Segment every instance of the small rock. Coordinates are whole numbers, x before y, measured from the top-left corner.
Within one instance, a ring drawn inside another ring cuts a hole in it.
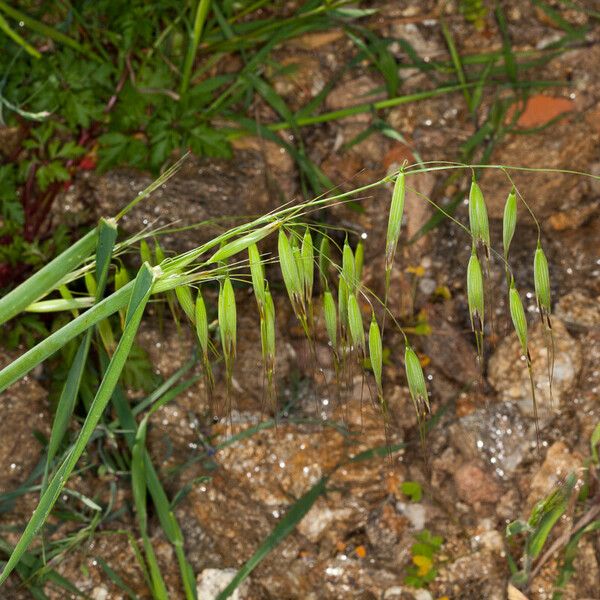
[[[335,510],[331,510],[323,499],[319,499],[313,506],[298,525],[298,531],[312,542],[317,542],[322,535],[335,521],[349,518],[352,514],[352,510],[349,508]]]
[[[426,296],[430,296],[435,290],[437,286],[436,282],[433,278],[425,277],[419,280],[419,290],[422,294]]]
[[[534,476],[531,482],[528,500],[528,505],[532,506],[538,501],[547,496],[569,474],[577,471],[582,468],[583,461],[580,455],[571,452],[564,442],[560,441],[555,443],[549,448],[544,462],[539,470]]]
[[[107,600],[109,597],[109,593],[107,589],[105,587],[101,586],[97,586],[92,590],[91,597],[95,600]]]
[[[370,513],[366,523],[365,530],[369,543],[374,547],[381,548],[386,547],[390,549],[396,545],[401,537],[407,526],[407,518],[396,511],[395,506],[389,503],[385,503],[380,509],[375,510]]]
[[[471,538],[471,545],[473,550],[485,550],[492,553],[499,554],[504,551],[504,537],[499,531],[494,528],[494,523],[489,519],[485,519],[480,522],[476,535]]]
[[[232,580],[236,574],[238,570],[229,568],[225,569],[207,568],[202,571],[198,577],[197,586],[197,596],[203,600],[215,600],[220,592],[222,592]],[[237,588],[230,597],[233,600],[241,600],[248,586],[246,581]]]
[[[438,581],[447,582],[452,586],[452,598],[484,598],[488,600],[503,599],[503,576],[498,573],[497,562],[497,557],[489,552],[480,551],[460,557],[452,563],[439,567]]]
[[[408,520],[410,523],[412,528],[416,530],[420,530],[424,529],[426,521],[426,508],[420,503],[407,503],[398,502],[396,507]]]
[[[457,469],[454,475],[454,479],[459,497],[465,502],[473,506],[478,503],[494,503],[501,497],[501,488],[494,478],[482,470],[480,467],[473,463],[466,463]]]
[[[567,98],[546,96],[542,94],[529,96],[524,110],[519,117],[517,123],[519,127],[528,128],[542,126],[559,116],[567,112],[571,112],[575,109],[575,105],[573,101]]]
[[[566,324],[576,327],[592,327],[600,325],[600,297],[593,298],[580,291],[573,291],[560,298],[555,309],[555,314],[563,320]]]
[[[330,110],[335,110],[342,109],[355,104],[357,97],[363,98],[362,102],[373,102],[385,98],[385,93],[378,91],[376,82],[366,74],[350,81],[345,81],[341,83],[332,90],[327,97],[326,102],[326,107]],[[352,121],[360,121],[365,119],[362,115],[357,118],[353,116]]]
[[[561,321],[555,318],[552,323],[555,346],[552,394],[551,398],[548,376],[548,350],[543,330],[539,323],[530,329],[529,346],[533,367],[539,416],[543,423],[544,417],[548,417],[551,408],[559,409],[576,381],[582,365],[582,353],[579,343],[570,335]],[[515,333],[501,342],[489,362],[489,381],[505,402],[516,402],[523,415],[533,418],[534,412],[529,375],[525,363],[521,358],[521,348]]]
[[[385,600],[403,600],[407,597],[402,587],[398,586],[393,586],[388,588],[384,591],[383,598]]]
[[[479,537],[479,543],[481,548],[488,551],[499,554],[504,551],[504,539],[501,533],[495,530],[483,532]]]
[[[527,455],[531,447],[535,442],[535,429],[533,425],[525,422],[518,409],[511,402],[503,402],[479,409],[461,418],[455,423],[450,426],[450,433],[453,446],[459,449],[467,461],[484,457],[495,471],[498,476],[504,477],[513,473]]]
[[[599,202],[591,202],[591,203],[579,205],[573,208],[556,212],[549,216],[548,222],[552,228],[557,231],[562,231],[570,229],[573,230],[578,228],[589,219],[590,216],[597,214]]]

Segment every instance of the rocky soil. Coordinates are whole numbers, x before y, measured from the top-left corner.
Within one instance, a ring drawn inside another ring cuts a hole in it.
[[[403,248],[394,271],[390,305],[399,317],[418,314],[430,324],[431,334],[412,338],[423,358],[434,411],[439,417],[422,448],[402,366],[403,342],[397,333],[385,331],[390,358],[384,369],[385,392],[390,408],[390,443],[405,445],[391,457],[347,462],[362,451],[386,444],[383,422],[357,369],[346,376],[341,400],[333,383],[335,375],[325,339],[316,339],[319,370],[314,369],[307,346],[278,285],[277,388],[286,410],[277,427],[266,427],[214,452],[227,438],[272,418],[264,403],[258,322],[253,296],[238,290],[240,342],[233,383],[233,414],[228,420],[212,425],[201,380],[152,417],[147,445],[171,496],[186,485],[190,491],[175,509],[185,536],[185,551],[197,576],[199,598],[212,600],[281,520],[292,502],[327,475],[328,487],[297,528],[258,567],[234,596],[240,600],[329,599],[497,599],[521,597],[509,585],[508,548],[504,533],[508,522],[523,517],[570,472],[581,473],[593,428],[600,420],[600,183],[568,174],[519,173],[513,179],[538,218],[552,273],[555,352],[553,397],[546,382],[548,350],[534,301],[532,265],[537,229],[524,211],[510,257],[529,317],[530,341],[540,414],[540,444],[537,448],[529,377],[506,315],[504,267],[496,258],[491,262],[489,302],[494,314],[481,370],[470,333],[464,281],[470,246],[465,232],[447,222],[417,244]],[[148,202],[141,204],[122,224],[127,233],[148,226],[185,226],[210,219],[206,228],[160,238],[168,252],[186,250],[231,223],[231,218],[263,213],[300,194],[294,163],[275,144],[246,139],[237,142],[235,161],[192,160]],[[571,81],[531,100],[522,124],[534,128],[566,110],[568,116],[533,135],[508,135],[492,155],[493,163],[569,169],[600,174],[600,28],[592,22],[585,44],[559,56],[530,76]],[[372,122],[372,115],[361,115],[304,131],[311,156],[336,183],[347,189],[378,179],[418,153],[425,160],[453,160],[474,128],[459,93],[390,109],[387,120],[408,140],[408,146],[377,133],[347,150],[344,145]],[[23,483],[37,463],[42,449],[32,432],[48,435],[51,421],[44,374],[38,372],[0,396],[0,492]],[[122,599],[122,593],[107,577],[97,561],[103,558],[143,598],[149,597],[126,536],[109,532],[127,528],[138,536],[131,511],[125,508],[112,525],[69,552],[55,568],[94,600]],[[301,105],[315,95],[349,53],[348,41],[336,31],[301,37],[292,48],[281,49],[278,60],[298,67],[289,78],[274,82],[280,94]],[[101,175],[85,173],[64,197],[55,218],[73,224],[112,213],[152,180],[149,175],[124,170]],[[433,2],[405,3],[380,2],[376,23],[386,35],[405,36],[424,58],[446,56]],[[382,188],[366,199],[362,215],[337,206],[325,218],[366,236],[365,285],[382,293],[382,255],[389,191]],[[193,346],[191,331],[149,318],[139,336],[160,375],[166,378],[190,358]],[[537,49],[557,38],[557,28],[529,4],[505,2],[514,46],[520,50]],[[600,599],[600,540],[584,538],[564,600]],[[437,578],[418,591],[404,584],[415,536],[425,528],[445,539],[436,560]],[[327,99],[328,111],[354,104],[383,81],[366,69],[340,82]],[[448,17],[462,53],[501,48],[493,20],[482,34],[465,25],[450,2]],[[415,233],[432,213],[417,193],[430,195],[441,180],[437,174],[420,175],[407,199],[405,231]],[[511,183],[492,172],[481,180],[490,211],[493,244],[500,248],[502,208]],[[175,554],[151,514],[151,534],[172,598],[182,598]],[[2,516],[2,533],[11,543],[35,504],[31,493]],[[526,595],[531,600],[550,599],[559,563],[553,556],[538,573]],[[109,481],[88,481],[82,474],[71,485],[101,499]],[[422,72],[403,73],[402,94],[422,89],[428,84]],[[417,481],[425,493],[414,503],[399,488],[404,481]],[[2,598],[29,598],[14,579],[0,594]],[[129,506],[128,481],[116,481],[119,506]],[[455,217],[465,224],[468,210],[461,204]],[[558,526],[557,536],[571,525],[568,518]],[[63,594],[48,588],[49,598],[65,598]],[[575,23],[588,17],[573,11]]]

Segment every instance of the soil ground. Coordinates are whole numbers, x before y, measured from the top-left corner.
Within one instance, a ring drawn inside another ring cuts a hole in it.
[[[207,418],[206,392],[201,381],[153,416],[147,445],[171,496],[188,484],[190,491],[175,509],[185,535],[185,549],[206,599],[212,584],[226,579],[253,554],[294,500],[331,472],[330,492],[318,500],[298,528],[259,565],[239,591],[238,599],[399,599],[403,598],[502,599],[508,595],[508,552],[519,555],[519,547],[509,547],[504,535],[507,522],[524,517],[569,471],[581,472],[594,426],[600,421],[600,185],[594,180],[563,174],[516,173],[513,179],[540,221],[542,238],[551,267],[556,353],[554,397],[551,404],[544,382],[546,349],[533,297],[533,254],[537,239],[535,224],[523,213],[513,245],[512,265],[531,321],[531,355],[536,359],[541,413],[541,444],[537,449],[527,374],[506,316],[504,270],[498,258],[491,259],[489,300],[495,314],[480,372],[470,330],[464,282],[470,247],[467,233],[447,221],[416,244],[402,248],[393,276],[390,306],[398,316],[419,314],[430,323],[431,334],[413,338],[424,359],[434,412],[441,415],[422,449],[401,363],[403,340],[390,330],[385,342],[390,358],[384,370],[385,392],[391,411],[391,441],[407,445],[390,460],[381,458],[332,470],[341,460],[386,442],[383,424],[358,371],[347,375],[340,405],[331,383],[335,377],[325,338],[316,340],[320,370],[316,370],[280,286],[275,285],[278,320],[277,390],[289,407],[287,418],[202,460],[197,460],[209,433],[213,444],[270,417],[264,406],[258,322],[253,296],[238,292],[240,341],[234,376],[232,422],[212,426]],[[567,80],[571,83],[535,95],[522,118],[524,127],[544,125],[566,110],[564,117],[531,135],[508,135],[493,152],[491,163],[571,169],[600,175],[600,26],[592,23],[585,41],[527,76],[531,78]],[[149,223],[185,225],[217,217],[237,217],[265,212],[300,194],[295,164],[272,143],[246,138],[237,141],[234,161],[190,160],[156,197],[129,214],[123,229],[133,232]],[[304,129],[304,143],[312,159],[344,190],[374,181],[418,154],[425,160],[453,160],[474,129],[461,93],[391,108],[386,118],[406,138],[408,146],[378,133],[347,150],[343,145],[368,126],[373,117],[366,114]],[[1,396],[0,489],[9,490],[25,480],[37,461],[32,431],[48,433],[51,419],[42,372]],[[99,532],[67,554],[55,568],[95,600],[124,598],[97,563],[102,557],[143,599],[148,595],[126,537]],[[306,102],[350,54],[349,40],[336,31],[304,37],[279,51],[278,61],[298,66],[288,78],[274,83],[291,104]],[[55,220],[69,223],[113,213],[151,180],[149,175],[123,170],[101,175],[84,173],[57,206]],[[434,3],[380,2],[372,24],[385,33],[407,37],[425,58],[446,57]],[[363,214],[342,206],[327,212],[327,221],[366,234],[365,284],[382,295],[382,258],[390,189],[382,189],[365,199]],[[160,327],[155,313],[145,321],[140,338],[161,376],[168,377],[191,357],[192,333],[167,322]],[[536,50],[556,39],[559,30],[533,5],[510,1],[504,4],[515,51]],[[600,540],[591,536],[583,540],[564,599],[600,598]],[[420,592],[404,585],[416,532],[425,528],[445,539],[435,560],[438,576]],[[447,18],[462,54],[501,49],[501,40],[491,17],[484,32],[478,32],[450,7]],[[362,102],[364,92],[383,84],[377,74],[366,68],[339,83],[326,102],[330,110]],[[483,175],[481,183],[490,210],[492,243],[501,248],[502,208],[511,183],[496,173]],[[151,515],[151,531],[172,598],[182,598],[175,555]],[[116,483],[118,507],[130,502],[127,482],[101,480],[82,473],[71,485],[101,500]],[[553,555],[538,572],[526,595],[532,600],[550,599],[559,564]],[[417,232],[432,212],[415,193],[407,200],[406,232]],[[167,251],[185,250],[217,231],[212,227],[163,240]],[[2,525],[22,526],[36,501],[33,493],[17,504]],[[426,74],[404,72],[403,93],[428,88]],[[413,183],[421,194],[433,195],[443,176],[429,173]],[[401,481],[419,481],[425,495],[413,504],[399,489]],[[110,528],[136,532],[132,512],[124,510]],[[0,594],[3,599],[28,598],[15,579]],[[255,108],[266,123],[273,115],[259,103]],[[468,207],[462,204],[455,217],[466,224]],[[575,10],[569,17],[578,25],[589,18]],[[342,421],[349,431],[342,432],[322,422]],[[555,535],[571,526],[566,517]],[[50,598],[66,597],[48,589]]]

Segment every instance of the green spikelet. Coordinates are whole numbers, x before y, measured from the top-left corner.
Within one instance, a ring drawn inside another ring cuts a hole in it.
[[[528,347],[528,335],[526,315],[524,309],[520,296],[515,286],[513,278],[509,291],[509,309],[514,328],[520,343],[522,353],[526,360],[530,381],[537,441],[539,451],[540,443],[538,415],[538,408],[535,390],[535,384],[531,359]]]
[[[195,321],[195,307],[190,288],[188,286],[182,285],[183,286],[178,286],[175,290],[176,297],[183,311],[193,325]]]
[[[301,254],[303,269],[302,269],[304,289],[305,299],[308,305],[311,301],[313,292],[314,276],[314,248],[312,238],[310,231],[307,226],[303,237],[301,249]]]
[[[355,261],[355,276],[358,284],[360,284],[362,278],[362,274],[364,265],[364,245],[362,241],[359,241],[356,247],[354,255]]]
[[[227,276],[221,286],[218,301],[218,320],[223,354],[226,367],[226,372],[228,388],[231,388],[233,365],[236,353],[236,343],[237,315],[234,290],[229,277]]]
[[[423,442],[424,431],[422,425],[426,416],[430,411],[429,397],[423,372],[418,356],[410,346],[406,343],[405,350],[405,369],[409,390],[421,429],[421,437]]]
[[[388,298],[391,280],[391,274],[401,230],[405,200],[405,176],[402,171],[398,176],[394,186],[388,219],[388,223],[386,237],[385,260],[385,280],[384,303],[384,314],[383,318],[382,331],[385,329],[385,321],[387,313]]]
[[[484,297],[483,276],[481,267],[476,253],[475,246],[473,246],[467,269],[467,293],[471,326],[476,339],[478,357],[481,360],[483,353],[484,319]]]
[[[503,220],[503,251],[505,260],[508,260],[510,246],[516,229],[517,217],[517,199],[515,190],[513,187],[507,198],[504,209]]]
[[[348,318],[351,341],[361,357],[365,357],[365,337],[361,311],[356,296],[353,294],[348,296]]]
[[[374,376],[380,401],[380,403],[383,399],[382,374],[383,360],[383,351],[381,333],[374,314],[373,312],[369,332],[369,355],[371,366]]]
[[[337,316],[335,303],[331,292],[328,290],[324,292],[323,299],[323,303],[324,317],[326,329],[332,349],[335,355],[337,355]]]
[[[534,257],[534,284],[537,303],[542,316],[546,315],[550,315],[551,309],[550,282],[548,261],[542,248],[538,240],[538,245]]]
[[[539,240],[534,257],[534,283],[536,298],[544,331],[545,342],[548,359],[547,364],[550,395],[552,401],[552,389],[555,354],[555,345],[551,322],[551,302],[550,279],[548,262]]]
[[[274,379],[275,367],[275,311],[273,299],[268,287],[265,291],[265,303],[264,318],[261,318],[261,339],[263,362],[267,387],[267,397],[274,411],[276,408],[275,404],[276,399]]]
[[[348,294],[352,295],[356,293],[357,285],[354,254],[346,238],[343,248],[342,261],[342,277],[346,284],[348,290]]]
[[[394,186],[388,220],[388,224],[386,237],[385,266],[386,276],[389,282],[389,274],[391,271],[400,235],[404,209],[405,197],[405,177],[404,173],[400,173],[397,178]]]
[[[524,356],[528,356],[528,340],[527,321],[523,305],[519,294],[514,284],[514,280],[513,279],[509,292],[509,309],[514,328],[517,334],[521,347],[522,353]]]
[[[155,245],[154,249],[156,262],[157,265],[161,264],[165,259],[165,254],[157,239],[154,240]]]
[[[209,333],[207,312],[204,300],[200,289],[197,295],[195,306],[194,317],[196,332],[202,355],[202,365],[206,381],[209,404],[213,410],[212,395],[214,387],[214,378],[209,357]]]
[[[483,194],[477,182],[473,178],[471,186],[469,198],[469,210],[470,232],[476,244],[480,242],[485,246],[486,254],[489,258],[490,242],[489,224],[487,210]]]
[[[143,263],[145,262],[149,264],[149,265],[153,265],[152,255],[147,241],[144,238],[140,243],[140,256]]]
[[[343,276],[339,278],[338,289],[338,313],[340,325],[340,332],[342,340],[342,345],[345,345],[346,337],[348,330],[348,303],[349,293],[345,278]]]
[[[261,317],[264,316],[266,297],[265,283],[264,270],[259,250],[256,244],[251,244],[248,248],[249,262],[252,284]]]
[[[284,283],[294,310],[297,315],[303,311],[303,287],[297,261],[294,252],[287,236],[283,230],[279,230],[278,247],[279,261]]]
[[[319,274],[321,289],[323,292],[329,288],[329,273],[331,261],[330,252],[330,243],[328,237],[323,234],[319,247],[318,262]]]

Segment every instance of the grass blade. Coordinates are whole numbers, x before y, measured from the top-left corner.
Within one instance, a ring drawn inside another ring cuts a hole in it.
[[[45,484],[51,463],[66,432],[68,424],[74,409],[90,346],[93,331],[90,327],[84,335],[70,368],[58,402],[47,451],[46,467],[42,487],[43,491]],[[116,224],[102,219],[99,226],[98,244],[96,251],[96,300],[103,296],[115,241],[117,236]]]
[[[127,312],[125,329],[94,399],[76,442],[41,497],[40,501],[0,576],[0,585],[6,580],[33,540],[37,532],[43,525],[94,431],[112,395],[130,351],[154,282],[154,273],[147,265],[143,265],[135,281]]]
[[[184,63],[182,79],[180,87],[180,94],[183,95],[188,90],[194,61],[200,41],[209,9],[211,4],[211,0],[199,0],[194,21],[194,26]]]
[[[146,481],[144,457],[148,415],[141,422],[138,428],[134,446],[132,450],[131,476],[132,482],[132,488],[137,519],[151,579],[153,595],[157,600],[168,600],[168,593],[158,563],[155,553],[148,534],[146,496]]]
[[[28,279],[23,283],[0,299],[0,325],[9,320],[57,286],[60,280],[92,254],[98,238],[98,229],[95,228]]]

